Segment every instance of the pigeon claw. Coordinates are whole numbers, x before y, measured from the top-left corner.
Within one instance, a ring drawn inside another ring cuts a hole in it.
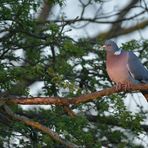
[[[115,89],[116,91],[120,91],[122,88],[122,82],[121,84],[120,82],[116,84]]]
[[[132,84],[130,82],[124,83],[119,83],[121,82],[117,83],[115,87],[116,91],[120,91],[120,90],[124,89],[124,91],[130,90],[132,88]]]
[[[126,82],[128,83],[122,84],[124,91],[127,91],[131,89],[132,88],[132,84],[130,82]]]

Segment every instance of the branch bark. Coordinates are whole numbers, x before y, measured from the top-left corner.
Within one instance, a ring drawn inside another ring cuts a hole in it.
[[[23,98],[10,98],[5,102],[9,103],[7,104],[12,103],[26,105],[47,105],[52,104],[61,106],[66,105],[71,105],[83,103],[91,101],[96,99],[100,99],[104,96],[108,96],[114,93],[116,93],[124,91],[124,88],[119,91],[117,91],[115,87],[111,87],[113,88],[107,88],[103,90],[96,92],[91,93],[72,98],[68,98],[52,97],[39,97]],[[129,91],[127,92],[142,90],[148,90],[148,84],[133,84],[131,89],[126,91]]]
[[[37,129],[47,134],[54,140],[64,145],[69,148],[78,148],[78,146],[66,140],[61,138],[57,133],[52,131],[52,130],[47,127],[43,125],[38,122],[33,121],[28,118],[24,116],[21,116],[16,114],[6,105],[4,105],[4,106],[6,113],[14,119],[23,123],[27,125]]]
[[[53,1],[45,0],[44,0],[43,5],[41,9],[41,11],[38,17],[38,20],[43,21],[47,20],[48,16],[49,18],[50,12],[51,10],[53,5]]]

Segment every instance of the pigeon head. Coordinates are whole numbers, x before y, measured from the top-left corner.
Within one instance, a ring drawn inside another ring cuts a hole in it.
[[[119,48],[117,45],[114,41],[110,40],[106,40],[104,46],[102,47],[105,47],[106,51],[109,51],[115,53],[121,50]]]

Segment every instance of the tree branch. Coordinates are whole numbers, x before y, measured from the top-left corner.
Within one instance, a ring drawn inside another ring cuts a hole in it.
[[[112,26],[110,30],[110,31],[115,32],[116,32],[117,28],[119,31],[119,27],[121,30],[121,26],[123,21],[119,21],[121,20],[125,18],[125,17],[133,7],[133,6],[139,2],[139,0],[134,0],[130,1],[130,3],[127,3],[129,4],[125,6],[120,12],[116,20],[117,21],[119,22],[116,24],[112,24]]]
[[[115,117],[111,116],[100,116],[96,115],[98,116],[94,115],[88,115],[86,114],[87,119],[91,122],[96,122],[97,124],[100,123],[109,125],[122,127],[121,123],[118,121],[120,120]],[[144,124],[140,124],[140,128],[146,132],[148,133],[148,125]]]
[[[45,0],[44,0],[42,8],[40,13],[38,17],[38,20],[43,21],[47,20],[48,16],[49,18],[50,12],[51,10],[53,5],[53,1]]]
[[[68,141],[65,141],[67,140],[61,138],[57,133],[52,131],[52,130],[47,127],[43,125],[38,122],[33,121],[28,118],[24,116],[21,116],[16,114],[6,105],[4,105],[4,106],[6,113],[14,119],[23,123],[27,125],[37,129],[47,134],[54,140],[64,145],[69,148],[78,148],[78,146]]]
[[[144,21],[133,26],[126,28],[122,28],[117,31],[114,31],[114,32],[111,30],[106,32],[100,33],[100,34],[96,36],[91,39],[92,40],[101,39],[99,38],[103,39],[107,39],[123,35],[128,34],[140,29],[143,29],[148,26],[148,20],[144,20]]]
[[[101,38],[103,39],[107,39],[122,35],[127,34],[131,32],[135,32],[133,31],[140,29],[138,25],[140,24],[135,25],[134,27],[124,28],[121,27],[123,22],[122,20],[126,19],[125,17],[130,11],[134,6],[136,4],[140,1],[138,0],[131,0],[120,12],[118,16],[115,21],[119,23],[114,24],[116,23],[112,23],[112,25],[109,31],[105,32],[101,34],[99,34],[97,38],[103,37]],[[139,13],[140,14],[145,13],[145,9],[143,12]],[[135,16],[137,15],[134,16],[136,17],[139,15]]]
[[[12,97],[6,100],[8,101],[5,102],[9,103],[13,103],[25,105],[40,105],[42,104],[47,105],[52,104],[61,106],[66,105],[78,104],[88,102],[96,99],[100,99],[104,96],[108,96],[114,93],[116,93],[124,91],[124,89],[122,89],[119,91],[117,91],[115,87],[111,87],[113,88],[107,88],[103,90],[96,92],[91,93],[89,94],[83,95],[76,97],[72,98],[68,98],[52,97],[39,97],[23,98],[14,98]],[[131,89],[127,91],[129,91],[148,90],[148,84],[133,84]],[[5,97],[4,99],[6,99]]]
[[[49,20],[51,21],[47,20],[43,20],[45,21],[40,20],[36,20],[36,23],[39,24],[43,24],[48,23],[48,24],[52,22],[57,23],[63,23],[63,25],[72,24],[79,22],[88,22],[92,23],[105,24],[114,24],[114,25],[124,21],[128,21],[133,19],[145,13],[145,11],[141,11],[143,12],[139,12],[139,13],[129,17],[117,19],[118,20],[100,20],[102,19],[106,19],[105,15],[104,17],[88,18],[90,17],[80,17],[82,18],[76,17],[75,19],[71,19],[59,20],[61,19],[55,20]]]

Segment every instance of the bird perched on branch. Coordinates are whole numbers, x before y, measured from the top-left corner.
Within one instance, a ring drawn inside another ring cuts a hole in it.
[[[119,48],[115,42],[111,40],[107,40],[104,46],[106,50],[106,66],[107,72],[111,80],[115,82],[116,84],[116,89],[119,90],[124,87],[125,89],[126,90],[131,88],[131,84],[146,83],[148,83],[148,71],[142,64],[139,60],[137,56],[131,51],[125,51]],[[141,91],[142,93],[145,97],[148,102],[148,91]]]

